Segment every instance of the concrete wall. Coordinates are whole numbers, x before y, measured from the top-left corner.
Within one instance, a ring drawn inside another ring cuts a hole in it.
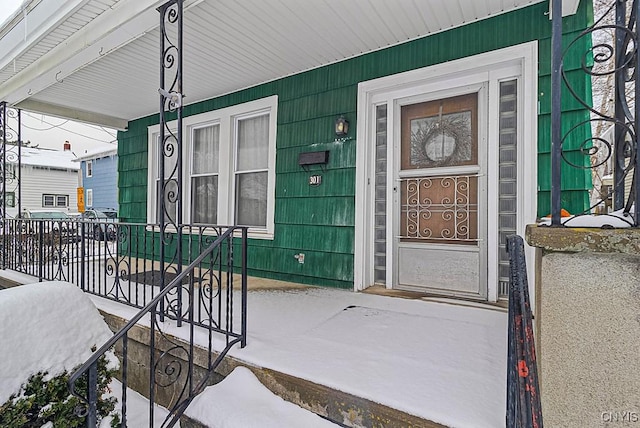
[[[527,242],[539,248],[537,260],[536,308],[537,347],[544,425],[550,427],[583,427],[640,426],[640,230],[567,229],[530,226],[527,231]]]

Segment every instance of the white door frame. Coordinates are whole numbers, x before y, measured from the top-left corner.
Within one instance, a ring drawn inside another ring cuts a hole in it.
[[[523,44],[449,62],[397,74],[360,83],[358,87],[356,184],[354,269],[354,290],[361,290],[373,284],[373,204],[374,162],[373,151],[375,106],[386,103],[388,112],[387,135],[393,136],[396,128],[393,122],[394,105],[397,100],[406,99],[422,94],[439,93],[448,88],[463,88],[472,84],[498,80],[515,67],[519,70],[519,108],[522,112],[519,123],[518,176],[517,202],[518,206],[517,233],[523,236],[526,225],[535,222],[537,206],[537,61],[538,56],[537,41]],[[497,223],[488,225],[487,245],[488,249],[487,271],[488,283],[488,301],[498,301],[497,274],[498,246]],[[488,219],[497,219],[498,205],[498,171],[488,167],[487,206]],[[532,292],[534,283],[533,250],[527,246],[528,270]],[[497,144],[493,144],[487,154],[489,165],[497,164],[498,155]],[[489,109],[497,110],[496,88],[489,86]],[[387,288],[392,287],[393,257],[387,257]],[[387,227],[387,254],[393,254],[393,228]],[[393,201],[392,186],[388,186],[387,201],[387,212],[391,212]],[[495,135],[497,124],[489,120],[489,136]],[[393,144],[388,144],[387,151],[394,150]]]

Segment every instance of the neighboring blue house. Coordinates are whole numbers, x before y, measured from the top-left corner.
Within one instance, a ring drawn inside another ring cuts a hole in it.
[[[85,208],[109,208],[118,209],[118,165],[117,146],[106,150],[102,149],[99,151],[88,152],[83,155],[78,157],[75,161],[81,163],[80,174],[80,186],[84,188]]]

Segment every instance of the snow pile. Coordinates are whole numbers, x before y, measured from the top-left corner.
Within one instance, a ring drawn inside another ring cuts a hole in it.
[[[40,372],[49,372],[48,378],[55,377],[66,370],[70,371],[90,357],[92,346],[100,346],[111,337],[112,333],[89,298],[75,285],[65,282],[50,282],[20,286],[0,291],[0,358],[0,404],[5,402],[11,394],[17,393],[30,376]]]
[[[134,390],[127,388],[127,415],[126,422],[128,427],[136,428],[139,427],[149,427],[149,400]],[[154,410],[153,427],[161,427],[169,414],[167,409],[154,403]],[[106,394],[106,397],[113,397],[120,401],[122,394],[122,383],[114,379],[109,385],[110,392]],[[111,428],[112,416],[108,416],[101,420],[99,428]],[[117,404],[115,410],[119,415],[122,420],[120,404]],[[174,426],[174,428],[180,428],[179,420]]]
[[[186,415],[209,426],[219,428],[295,428],[299,427],[312,428],[325,428],[336,427],[336,425],[273,394],[256,378],[250,370],[244,367],[237,367],[230,375],[217,385],[207,387],[203,393],[196,397],[186,411]]]
[[[600,214],[596,215],[592,214],[578,215],[572,215],[561,218],[561,224],[567,227],[603,228],[628,228],[633,226],[633,206],[630,213],[625,213],[623,209],[612,212],[608,214]],[[551,225],[551,217],[544,217],[538,224],[540,225],[549,226]]]

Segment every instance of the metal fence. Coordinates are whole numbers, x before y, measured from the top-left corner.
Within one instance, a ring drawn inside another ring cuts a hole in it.
[[[128,427],[128,388],[130,383],[148,399],[148,426],[174,426],[193,398],[211,383],[214,370],[234,344],[246,345],[246,315],[247,293],[246,270],[246,227],[229,227],[208,242],[197,257],[165,286],[156,292],[154,297],[121,329],[70,376],[69,384],[71,392],[87,404],[77,409],[77,417],[86,418],[87,427],[103,426],[100,420],[100,403],[106,387],[98,381],[99,364],[105,364],[104,357],[115,351],[121,362],[119,375],[120,387],[116,408],[120,426]],[[233,271],[235,252],[233,242],[235,233],[241,233],[240,248],[241,269],[240,284],[234,286]],[[177,320],[177,326],[187,323],[186,336],[179,340],[166,332],[162,318]],[[140,345],[138,326],[145,323],[149,325],[148,343]],[[198,361],[195,350],[196,336],[200,338],[199,346],[207,352]],[[240,320],[234,320],[234,299],[240,298]],[[195,332],[195,325],[206,327],[204,331]],[[213,343],[221,339],[223,343],[216,347]]]
[[[640,129],[640,104],[635,101],[640,98],[640,57],[637,53],[639,44],[637,19],[640,15],[640,0],[603,0],[594,3],[594,23],[579,34],[563,34],[562,1],[552,1],[551,173],[551,225],[628,227],[640,225],[640,210],[634,208],[640,199],[640,158],[638,154],[638,133]],[[570,191],[575,191],[577,184],[562,175],[580,169],[587,184],[594,183],[590,201],[570,201]],[[584,216],[603,215],[599,221],[585,221]],[[570,205],[587,208],[576,208],[569,214],[562,210]]]
[[[228,256],[240,253],[246,244],[243,233],[246,228],[205,225],[182,225],[180,234],[166,233],[162,242],[157,225],[150,224],[61,220],[35,220],[7,219],[0,242],[3,268],[30,275],[40,281],[70,281],[86,292],[137,308],[143,308],[158,295],[164,285],[168,284],[178,276],[183,269],[207,250],[213,242],[230,230],[232,234],[194,268],[193,272],[182,280],[184,293],[191,280],[197,285],[196,289],[202,300],[206,300],[210,292],[223,286],[226,274],[231,275],[229,280],[238,279],[246,267],[246,260]],[[167,297],[162,313],[177,319],[181,318],[183,293],[176,293]],[[182,258],[179,263],[172,263],[179,236],[182,242]],[[197,312],[195,323],[207,326],[207,314]],[[164,247],[165,262],[160,259],[160,248]]]

